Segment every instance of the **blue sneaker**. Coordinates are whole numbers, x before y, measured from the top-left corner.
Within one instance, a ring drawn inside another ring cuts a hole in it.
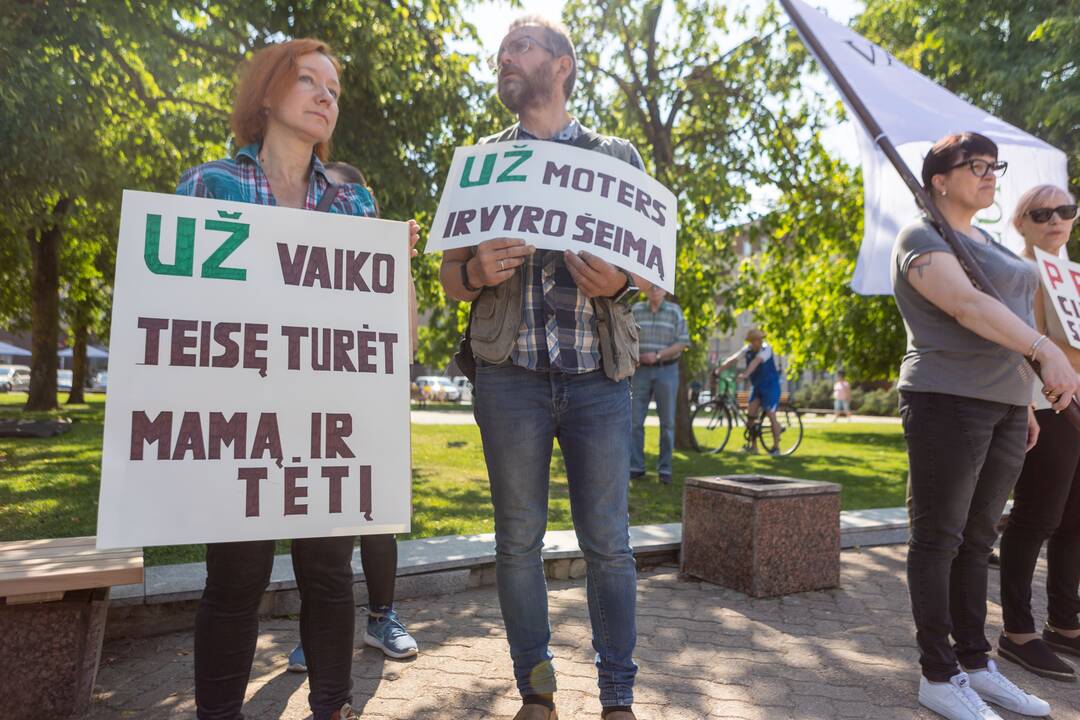
[[[386,611],[379,617],[369,616],[364,639],[365,644],[382,650],[384,654],[392,658],[399,659],[413,656],[418,653],[417,643],[409,634],[395,612],[391,609]]]
[[[289,654],[287,671],[297,673],[307,673],[307,668],[302,645],[297,645]]]

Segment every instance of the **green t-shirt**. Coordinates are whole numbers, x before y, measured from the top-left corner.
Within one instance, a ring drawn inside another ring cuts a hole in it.
[[[932,252],[954,253],[926,218],[907,225],[899,234],[894,247],[891,268],[895,301],[903,318],[907,334],[907,350],[901,365],[898,389],[916,392],[935,392],[1022,406],[1030,403],[1033,375],[1022,355],[983,338],[963,326],[920,294],[907,280],[907,273],[914,259]],[[983,243],[957,232],[1009,310],[1034,327],[1033,301],[1039,282],[1037,271],[1027,262],[996,242]]]

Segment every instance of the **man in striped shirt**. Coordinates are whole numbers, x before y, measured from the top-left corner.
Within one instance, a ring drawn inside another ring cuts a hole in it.
[[[660,450],[657,468],[661,484],[672,483],[672,458],[675,428],[675,411],[679,374],[678,363],[680,355],[689,345],[687,325],[681,308],[673,302],[667,301],[665,290],[657,285],[647,291],[648,301],[634,304],[632,310],[639,328],[640,363],[632,383],[633,407],[633,433],[630,464],[631,478],[637,479],[645,476],[644,442],[644,423],[651,399],[655,398],[660,422]]]

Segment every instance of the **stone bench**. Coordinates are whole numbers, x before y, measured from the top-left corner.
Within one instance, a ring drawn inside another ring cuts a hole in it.
[[[89,706],[97,671],[112,586],[141,582],[143,578],[143,554],[141,549],[97,551],[94,537],[0,542],[0,669],[0,697],[4,699],[3,717],[12,720],[46,717],[64,718],[84,712]]]

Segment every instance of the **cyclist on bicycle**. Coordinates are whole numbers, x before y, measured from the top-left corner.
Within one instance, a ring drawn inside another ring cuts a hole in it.
[[[746,345],[726,359],[716,370],[720,372],[745,357],[746,369],[737,376],[741,379],[749,379],[752,387],[747,413],[747,428],[752,427],[756,423],[759,409],[763,409],[770,421],[774,443],[770,455],[779,455],[781,428],[776,416],[776,411],[781,397],[780,375],[772,349],[764,340],[764,335],[760,329],[752,328],[746,335]],[[748,436],[746,451],[753,451],[752,437]]]

